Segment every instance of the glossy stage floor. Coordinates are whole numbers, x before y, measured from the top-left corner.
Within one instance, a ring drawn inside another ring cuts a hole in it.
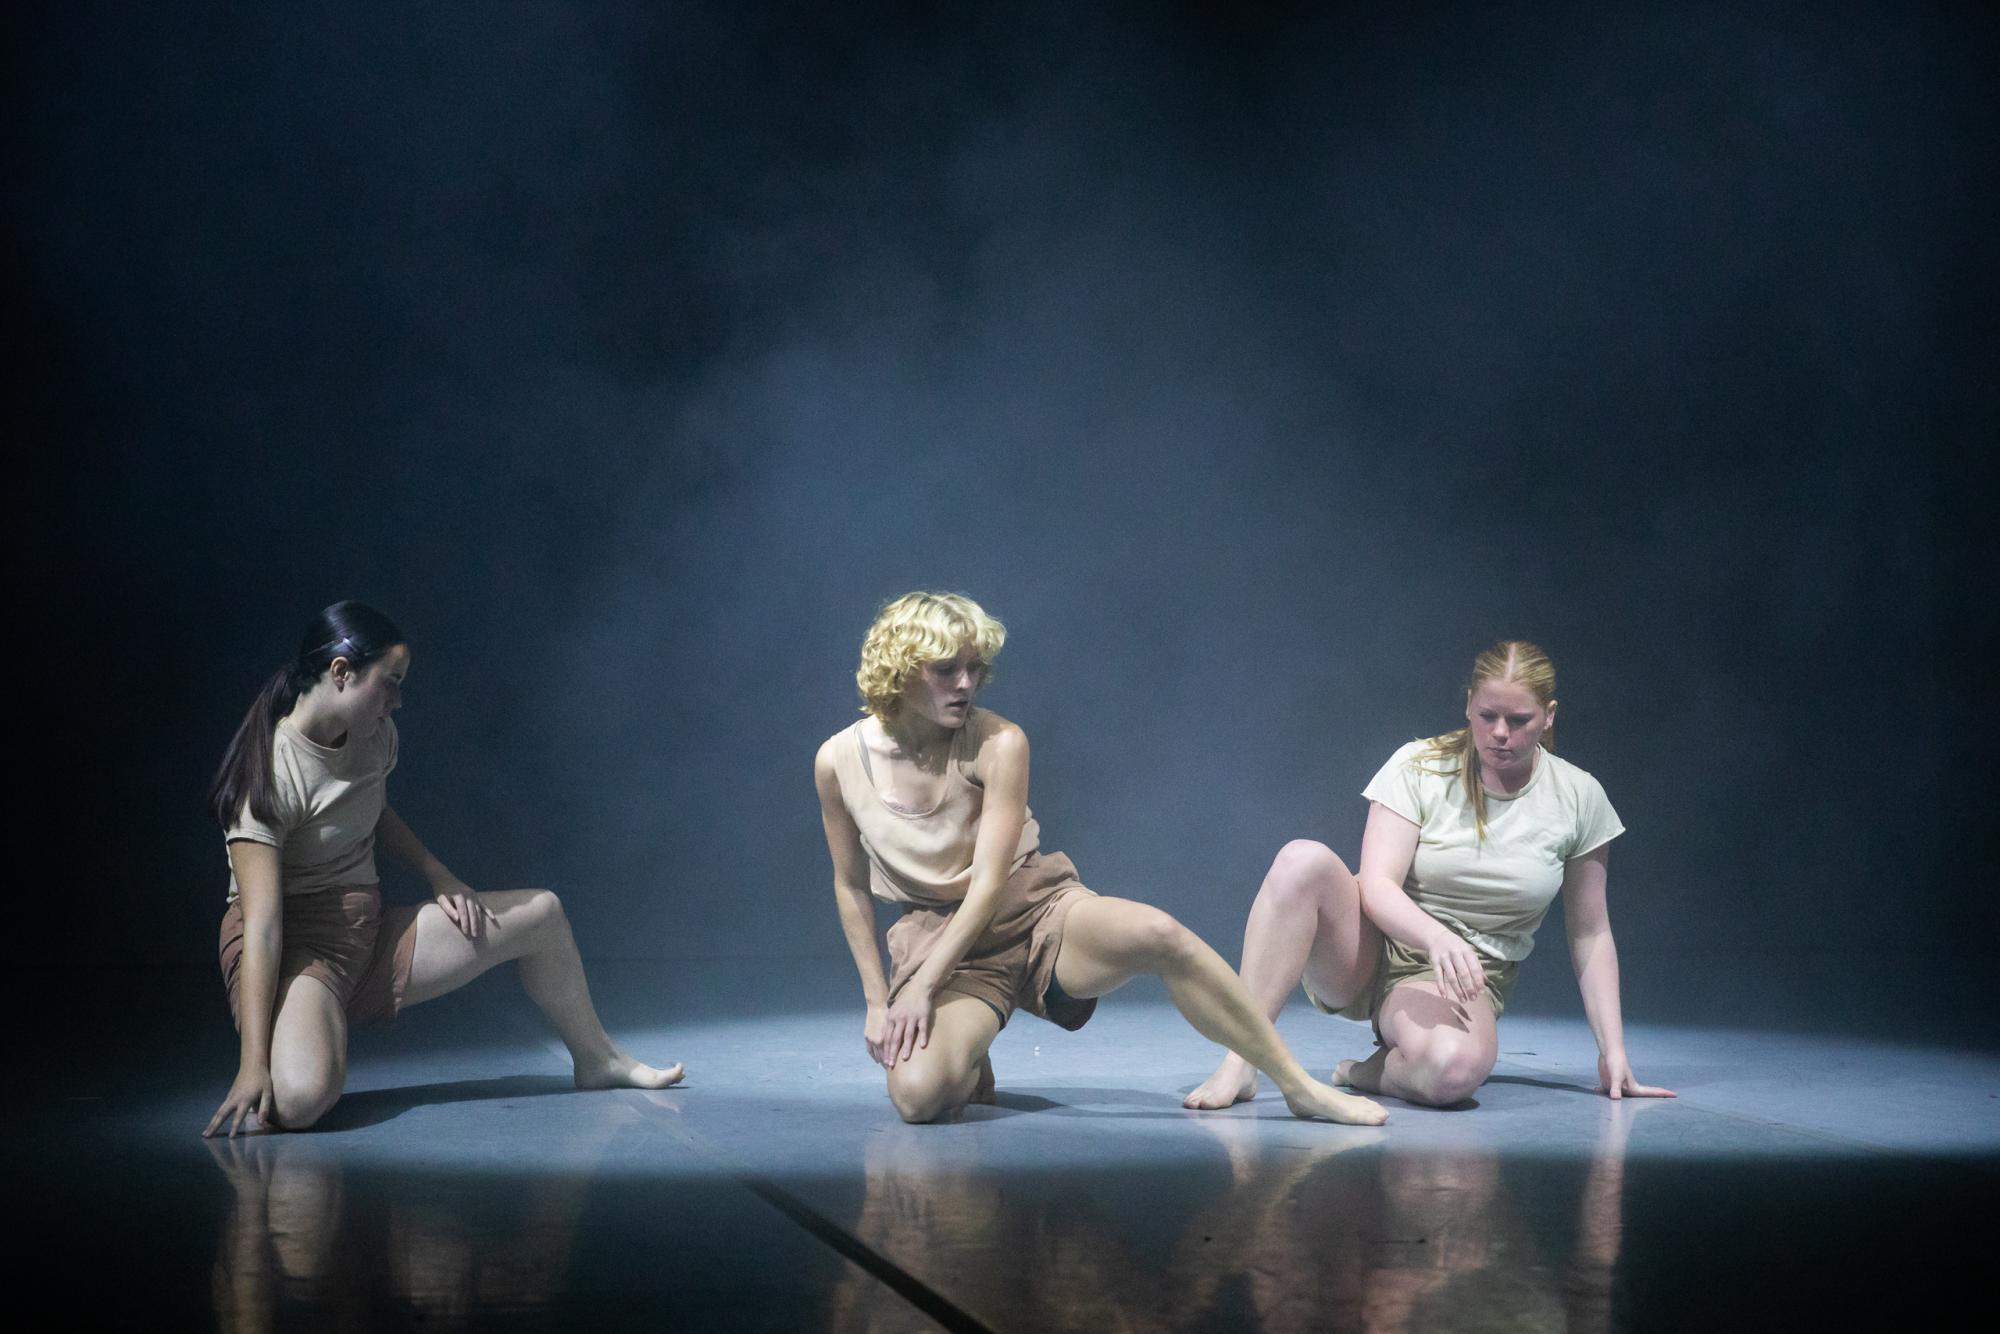
[[[1294,1121],[1270,1088],[1230,1112],[1192,1115],[1177,1105],[1214,1055],[1144,983],[1112,997],[1078,1035],[1021,1016],[995,1044],[1001,1102],[935,1127],[900,1124],[858,1042],[858,1012],[791,1008],[771,997],[760,1014],[701,1007],[699,980],[599,967],[600,1006],[634,1054],[688,1063],[687,1085],[665,1093],[573,1093],[562,1057],[508,979],[496,977],[357,1038],[346,1097],[321,1130],[212,1144],[196,1135],[226,1085],[234,1054],[212,977],[163,981],[148,1027],[98,1068],[57,1074],[59,1116],[37,1116],[11,1137],[16,1220],[33,1217],[42,1240],[19,1284],[67,1295],[82,1327],[200,1328],[595,1327],[809,1330],[1695,1329],[1788,1327],[1809,1319],[1919,1327],[1988,1284],[1984,1226],[2000,1183],[2000,1059],[1992,1053],[1817,1036],[1635,1025],[1630,1039],[1643,1078],[1679,1089],[1679,1101],[1612,1103],[1590,1092],[1594,1048],[1581,1020],[1509,1016],[1500,1065],[1471,1108],[1438,1112],[1390,1102],[1390,1125],[1366,1130]],[[1366,1029],[1296,1005],[1279,1026],[1312,1068],[1368,1050]]]

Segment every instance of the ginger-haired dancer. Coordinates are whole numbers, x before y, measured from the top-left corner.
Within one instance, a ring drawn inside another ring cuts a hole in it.
[[[1560,890],[1572,962],[1597,1046],[1600,1089],[1612,1098],[1675,1096],[1637,1081],[1625,1052],[1617,957],[1606,902],[1608,845],[1624,828],[1595,777],[1554,754],[1555,671],[1546,653],[1533,644],[1510,639],[1478,654],[1465,699],[1466,727],[1399,748],[1363,791],[1370,802],[1358,877],[1323,843],[1297,839],[1280,850],[1252,906],[1245,934],[1241,976],[1268,1016],[1275,1017],[1302,980],[1309,1000],[1322,1011],[1373,1021],[1379,1049],[1365,1060],[1340,1062],[1335,1078],[1351,1087],[1438,1107],[1463,1102],[1488,1078],[1497,1057],[1497,1021],[1536,928]],[[1191,1107],[1219,1107],[1254,1096],[1255,1073],[1232,1052],[1186,1100]]]
[[[871,1056],[886,1068],[889,1097],[905,1121],[928,1122],[993,1095],[989,1046],[1016,1007],[1074,1031],[1089,1019],[1099,997],[1142,973],[1161,976],[1175,1005],[1196,1029],[1273,1077],[1295,1115],[1378,1125],[1386,1116],[1377,1104],[1318,1083],[1298,1064],[1234,973],[1213,950],[1168,914],[1139,902],[1096,895],[1081,885],[1067,856],[1039,851],[1039,828],[1028,808],[1029,746],[1020,727],[973,704],[1005,639],[1004,627],[963,595],[916,592],[886,603],[865,636],[857,680],[867,716],[826,740],[817,753],[815,775],[841,923],[861,978],[866,1005],[864,1040]],[[886,977],[877,942],[870,894],[905,908],[888,933],[890,959]]]
[[[238,729],[208,794],[210,811],[223,827],[232,875],[219,946],[225,987],[240,1035],[240,1068],[204,1135],[245,1128],[301,1130],[329,1111],[343,1089],[349,1024],[389,1020],[402,1008],[455,990],[495,964],[516,959],[525,991],[551,1020],[571,1054],[578,1088],[667,1087],[683,1078],[679,1064],[663,1070],[635,1062],[616,1047],[599,1022],[561,902],[546,889],[475,893],[433,856],[386,802],[386,780],[399,755],[393,719],[412,660],[406,638],[384,614],[356,601],[326,607],[308,626],[296,655],[269,679]],[[419,907],[382,907],[375,861],[377,847],[424,875],[434,900]]]

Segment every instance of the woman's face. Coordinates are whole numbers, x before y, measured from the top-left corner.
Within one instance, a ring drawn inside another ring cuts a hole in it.
[[[975,647],[965,644],[953,658],[923,664],[904,687],[903,704],[907,710],[947,730],[955,730],[967,721],[975,697],[986,676],[986,666],[979,658]]]
[[[361,737],[373,736],[390,713],[400,707],[402,683],[410,669],[410,651],[406,645],[398,644],[358,670],[349,670],[340,680],[340,688],[335,694],[339,709],[353,735]]]
[[[1501,774],[1525,774],[1531,771],[1541,735],[1553,719],[1554,700],[1545,708],[1528,688],[1509,681],[1486,681],[1467,694],[1466,718],[1483,767]]]

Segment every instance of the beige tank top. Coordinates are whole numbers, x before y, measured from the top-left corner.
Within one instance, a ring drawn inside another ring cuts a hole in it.
[[[983,789],[971,776],[976,754],[966,754],[968,737],[979,734],[977,709],[955,733],[947,760],[943,796],[931,811],[913,811],[891,803],[877,788],[858,722],[848,729],[834,748],[836,774],[844,806],[856,824],[870,867],[870,891],[886,902],[939,906],[961,902],[969,888],[973,854],[983,807]],[[1039,847],[1038,823],[1028,812],[1009,870],[1018,869]]]

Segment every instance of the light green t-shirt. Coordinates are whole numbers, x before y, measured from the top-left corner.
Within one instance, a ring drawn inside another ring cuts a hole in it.
[[[225,841],[246,840],[267,844],[280,850],[280,891],[288,897],[336,887],[380,883],[374,858],[376,827],[386,803],[386,778],[398,760],[398,738],[393,720],[385,718],[372,737],[350,737],[339,749],[322,746],[303,735],[285,718],[276,723],[272,739],[272,793],[276,819],[270,825],[255,817],[247,801],[225,833]],[[232,872],[227,899],[234,902],[239,890]]]
[[[1366,786],[1363,795],[1419,826],[1419,841],[1403,888],[1417,905],[1488,955],[1503,960],[1524,960],[1533,949],[1533,935],[1561,887],[1565,863],[1616,838],[1625,829],[1596,778],[1549,751],[1539,751],[1529,784],[1510,796],[1486,792],[1487,836],[1481,843],[1472,807],[1457,773],[1434,773],[1437,762],[1416,762],[1427,743],[1415,740],[1401,747]]]

